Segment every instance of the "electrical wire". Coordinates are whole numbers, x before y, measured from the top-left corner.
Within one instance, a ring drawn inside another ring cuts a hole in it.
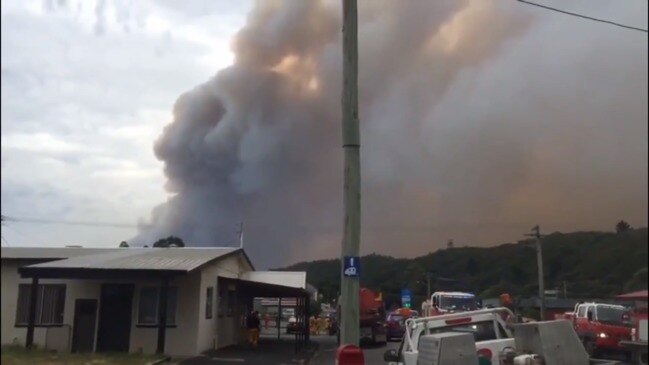
[[[640,28],[619,23],[603,19],[596,18],[576,13],[536,3],[525,0],[516,0],[519,2],[538,7],[553,11],[586,19],[620,27],[628,29],[647,33],[649,31],[646,29]]]
[[[150,225],[139,225],[124,223],[102,222],[80,221],[55,220],[47,219],[38,219],[32,218],[16,217],[2,216],[3,221],[20,223],[21,222],[27,223],[48,224],[74,225],[83,226],[98,226],[118,228],[131,228],[150,227]]]

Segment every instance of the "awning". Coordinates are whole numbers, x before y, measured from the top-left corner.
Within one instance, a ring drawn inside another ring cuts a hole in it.
[[[298,287],[285,286],[261,282],[258,282],[240,279],[221,277],[219,277],[219,280],[225,283],[236,283],[240,291],[254,295],[254,297],[279,298],[293,298],[308,297],[310,293],[306,290]]]
[[[616,299],[629,300],[648,300],[648,290],[639,290],[641,291],[637,291],[623,294],[616,296]]]

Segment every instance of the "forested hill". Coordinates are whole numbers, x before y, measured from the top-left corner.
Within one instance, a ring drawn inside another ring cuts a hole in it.
[[[382,292],[387,302],[397,302],[401,288],[409,287],[415,294],[415,303],[419,303],[425,297],[427,289],[426,272],[430,272],[432,289],[446,290],[459,289],[472,291],[484,298],[495,297],[504,292],[527,296],[535,295],[538,291],[536,257],[533,241],[527,240],[493,247],[460,247],[443,249],[427,255],[411,259],[396,258],[372,254],[361,258],[361,285]],[[563,292],[564,284],[569,297],[604,297],[627,291],[647,288],[648,235],[646,227],[618,233],[596,232],[554,233],[544,237],[542,243],[546,283],[546,290],[558,289]],[[299,263],[279,270],[298,270],[307,272],[307,281],[319,289],[328,301],[338,294],[340,275],[340,261],[335,259]]]

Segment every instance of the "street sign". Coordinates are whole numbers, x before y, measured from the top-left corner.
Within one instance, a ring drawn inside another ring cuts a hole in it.
[[[403,307],[410,308],[411,304],[412,294],[410,290],[406,288],[405,288],[401,290],[401,299],[402,305]]]
[[[345,256],[344,258],[343,275],[346,277],[360,277],[360,258],[357,256]]]

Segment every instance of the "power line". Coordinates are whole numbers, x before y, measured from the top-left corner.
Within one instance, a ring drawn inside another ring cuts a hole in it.
[[[649,31],[646,29],[640,28],[632,26],[622,24],[604,19],[600,19],[580,14],[575,13],[544,5],[532,2],[525,0],[516,0],[520,2],[549,10],[586,19],[608,24],[613,25],[624,28],[643,32],[647,33]]]
[[[102,222],[82,221],[57,220],[47,219],[28,218],[22,217],[16,217],[2,216],[3,221],[20,223],[21,222],[27,223],[48,224],[72,225],[89,226],[98,226],[118,228],[133,228],[148,227],[151,225],[141,224],[143,225],[138,225],[126,223]]]

